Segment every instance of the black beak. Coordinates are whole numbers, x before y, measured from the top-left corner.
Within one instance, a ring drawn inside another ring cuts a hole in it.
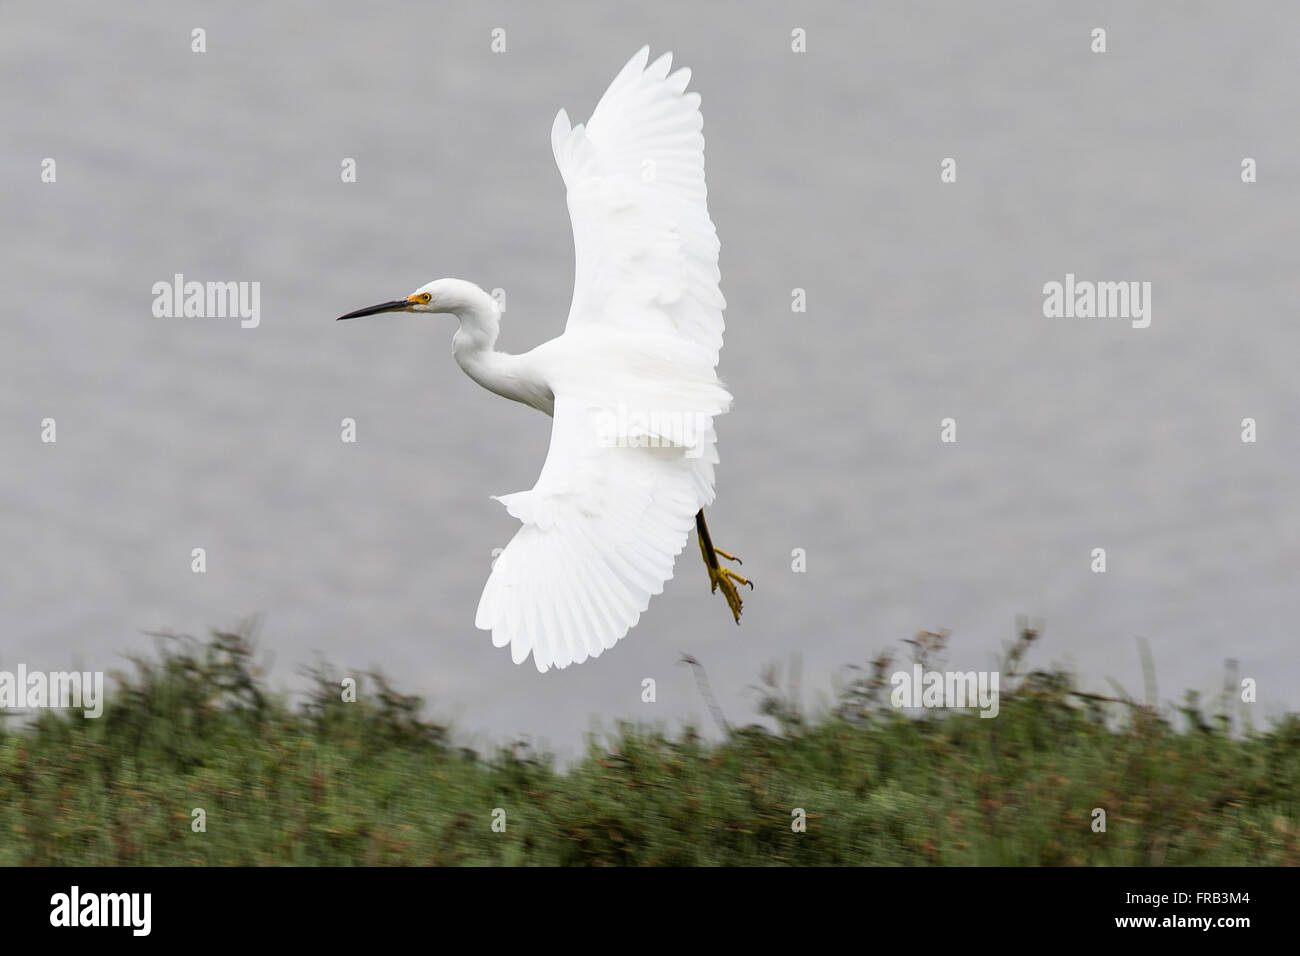
[[[407,298],[388,302],[360,309],[341,316],[336,320],[343,320],[408,309],[412,304]]]

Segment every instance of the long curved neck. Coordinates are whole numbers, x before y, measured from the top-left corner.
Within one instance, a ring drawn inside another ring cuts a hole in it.
[[[470,378],[488,390],[509,399],[537,408],[549,415],[553,413],[553,395],[546,383],[540,380],[530,364],[520,356],[498,351],[494,347],[500,331],[500,312],[491,296],[483,292],[482,299],[454,310],[460,324],[452,339],[452,349],[455,360]]]
[[[492,354],[500,331],[500,312],[494,299],[484,291],[475,289],[473,294],[467,295],[466,300],[455,307],[452,311],[459,321],[459,327],[453,338],[453,353],[461,366],[469,372],[466,361],[485,354]]]

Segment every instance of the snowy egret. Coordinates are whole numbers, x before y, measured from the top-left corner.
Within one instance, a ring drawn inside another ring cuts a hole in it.
[[[531,652],[539,672],[598,656],[627,633],[673,573],[673,565],[694,527],[713,591],[722,590],[737,624],[743,607],[737,585],[753,585],[718,561],[739,559],[713,546],[702,509],[714,501],[714,466],[719,462],[713,419],[729,410],[732,398],[715,373],[724,327],[716,231],[707,211],[700,96],[686,91],[690,70],[670,71],[671,53],[650,63],[644,46],[615,77],[586,124],[572,127],[564,109],[554,119],[550,143],[565,185],[574,237],[576,269],[572,302],[564,333],[519,356],[495,350],[501,313],[495,298],[470,281],[438,278],[403,298],[351,312],[340,320],[392,312],[453,314],[460,324],[452,339],[453,357],[470,378],[491,391],[553,416],[549,451],[534,488],[497,497],[523,526],[497,558],[479,602],[475,622],[521,664]]]

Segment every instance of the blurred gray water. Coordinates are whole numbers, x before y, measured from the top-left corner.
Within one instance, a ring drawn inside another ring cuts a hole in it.
[[[378,666],[483,741],[521,733],[566,751],[620,719],[710,724],[681,651],[701,659],[731,721],[750,720],[761,666],[800,656],[807,704],[829,694],[831,673],[921,629],[952,628],[951,665],[987,669],[1023,611],[1047,621],[1036,661],[1072,663],[1096,690],[1108,675],[1141,693],[1136,636],[1150,641],[1162,698],[1219,689],[1226,657],[1261,684],[1256,719],[1299,706],[1295,579],[1300,560],[1296,363],[1300,12],[1291,4],[706,4],[670,2],[615,11],[606,4],[270,4],[236,12],[214,4],[8,2],[0,10],[4,324],[0,368],[2,666],[114,668],[158,627],[199,633],[262,613],[261,644],[285,684],[317,653],[341,666]],[[704,103],[710,206],[721,237],[728,329],[721,370],[738,400],[723,424],[714,536],[759,584],[737,629],[689,545],[674,579],[627,638],[596,661],[545,676],[511,663],[472,622],[491,556],[517,525],[488,495],[530,488],[543,461],[550,421],[478,389],[450,359],[451,319],[394,315],[336,326],[334,316],[450,274],[508,291],[502,347],[519,352],[561,331],[572,285],[572,238],[547,133],[559,106],[583,121],[618,68],[645,42],[691,67]],[[1153,283],[1153,322],[1043,318],[1042,285],[1065,276]],[[151,286],[179,272],[191,279],[260,281],[263,321],[154,318]],[[940,159],[957,158],[958,183],[939,184]],[[1241,157],[1258,159],[1260,182],[1240,182]],[[1109,53],[1089,52],[1092,27],[1108,29]],[[1109,573],[1089,572],[1091,548],[1107,548]],[[958,443],[939,443],[939,421],[957,419]],[[341,418],[357,419],[359,443],[340,442]],[[342,158],[357,158],[358,183],[340,183]],[[1239,441],[1245,416],[1259,421],[1259,443]],[[57,419],[58,444],[39,442],[43,418]],[[57,184],[40,182],[41,158],[57,159]],[[190,573],[191,548],[207,550],[207,574]],[[807,30],[808,53],[790,52],[792,28]],[[791,313],[792,288],[807,289],[808,312]],[[207,30],[207,53],[189,51],[193,27]],[[507,53],[489,51],[492,28],[506,29]],[[657,679],[658,703],[640,701],[645,677]],[[791,572],[792,549],[806,549],[807,573]]]

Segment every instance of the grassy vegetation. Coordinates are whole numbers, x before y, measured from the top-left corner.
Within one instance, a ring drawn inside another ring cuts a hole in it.
[[[447,728],[423,719],[420,699],[398,693],[379,675],[366,676],[355,703],[342,702],[338,675],[317,668],[308,700],[296,707],[264,686],[245,634],[219,632],[206,642],[174,637],[119,680],[99,721],[46,712],[32,726],[0,728],[0,864],[260,865],[265,864],[987,864],[1176,865],[1300,864],[1300,717],[1290,715],[1267,730],[1231,734],[1229,717],[1202,715],[1194,699],[1168,716],[1125,699],[1077,692],[1064,672],[1020,672],[1036,633],[1025,627],[1003,662],[1001,712],[995,720],[954,712],[920,718],[901,716],[887,703],[892,662],[884,655],[843,684],[829,713],[806,716],[769,670],[760,709],[778,728],[728,728],[722,743],[709,743],[689,728],[674,736],[627,725],[563,773],[551,758],[518,744],[484,756],[456,746]],[[945,636],[922,635],[912,643],[912,657],[932,667]],[[1092,832],[1092,810],[1106,809],[1107,832]],[[807,832],[792,832],[793,809],[806,810]],[[206,812],[206,833],[192,831],[193,809]],[[492,830],[494,808],[505,810],[506,832]]]

